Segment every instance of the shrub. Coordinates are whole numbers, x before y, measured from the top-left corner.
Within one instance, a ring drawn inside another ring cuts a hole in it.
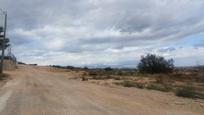
[[[64,68],[73,70],[75,67],[71,66],[67,66]]]
[[[121,71],[119,71],[115,74],[121,76],[123,75],[123,72]]]
[[[141,89],[145,88],[144,84],[140,83],[136,83],[135,86],[136,87]]]
[[[97,74],[97,72],[95,71],[90,71],[89,74],[91,76],[96,76]]]
[[[145,88],[152,90],[156,90],[165,92],[169,92],[171,89],[169,86],[160,84],[151,84],[149,85]]]
[[[106,71],[110,71],[114,70],[110,67],[107,67],[103,69]]]
[[[92,79],[97,80],[102,80],[103,78],[102,77],[93,75]]]
[[[114,77],[110,75],[105,76],[101,76],[95,75],[97,76],[92,76],[92,79],[96,80],[100,80],[113,79]]]
[[[172,72],[174,68],[174,63],[173,59],[168,60],[167,61],[164,57],[155,55],[153,54],[147,54],[146,56],[142,56],[140,62],[137,67],[138,67],[139,72],[144,73],[165,73]]]
[[[175,94],[180,97],[184,97],[193,98],[195,97],[196,93],[193,87],[191,86],[186,86],[182,88],[179,88],[177,89]]]
[[[88,78],[84,77],[82,77],[82,81],[88,81]]]
[[[142,89],[144,88],[144,84],[140,83],[133,82],[129,81],[123,81],[121,84],[125,87],[134,87]]]
[[[85,66],[83,69],[86,70],[90,69],[89,68]]]
[[[134,87],[134,84],[132,82],[128,81],[123,81],[122,84],[124,87]]]
[[[117,76],[118,77],[114,77],[115,80],[121,80],[121,78]]]

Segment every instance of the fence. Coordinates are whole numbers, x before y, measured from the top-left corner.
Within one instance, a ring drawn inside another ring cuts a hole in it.
[[[15,70],[16,69],[17,61],[16,57],[11,53],[11,47],[8,47],[5,51],[4,61],[3,65],[4,63],[4,70]],[[1,54],[0,56],[1,58]]]

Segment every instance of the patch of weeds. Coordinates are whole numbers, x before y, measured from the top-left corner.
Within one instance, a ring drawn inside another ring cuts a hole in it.
[[[195,98],[196,94],[196,93],[193,87],[191,86],[187,86],[180,88],[176,89],[175,95],[181,97],[194,98]]]
[[[103,78],[107,79],[111,79],[115,78],[111,75],[108,75]]]
[[[6,74],[2,73],[4,74],[0,74],[0,79],[1,81],[4,80],[8,79],[9,75],[8,77],[8,74]]]
[[[124,72],[120,71],[115,74],[121,76],[124,74],[122,73]]]
[[[202,99],[204,99],[204,94],[202,93],[196,92],[195,98]]]
[[[119,77],[114,77],[115,80],[121,80],[121,78]]]
[[[121,82],[113,82],[113,84],[118,85],[122,86],[120,85],[122,85]]]
[[[127,87],[134,87],[142,89],[144,88],[144,84],[140,83],[133,82],[129,81],[124,81],[120,84],[122,84],[122,86]]]
[[[166,85],[160,84],[151,84],[149,85],[145,88],[152,90],[156,90],[165,92],[169,92],[171,89],[171,87]]]
[[[112,76],[109,75],[105,76],[93,76],[92,79],[97,80],[101,80],[112,79],[114,77]]]
[[[140,83],[136,83],[135,85],[136,87],[141,89],[145,88],[144,84]]]
[[[125,87],[134,87],[136,85],[132,82],[128,81],[125,81],[121,84]]]
[[[88,78],[84,77],[82,77],[82,81],[88,81]]]
[[[97,74],[97,72],[95,71],[90,71],[89,74],[91,76],[96,76]]]
[[[97,80],[101,80],[102,78],[98,76],[93,76],[92,79]]]

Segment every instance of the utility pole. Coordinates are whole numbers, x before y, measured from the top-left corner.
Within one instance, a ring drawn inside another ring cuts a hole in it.
[[[5,46],[6,35],[7,25],[7,12],[5,11],[3,11],[4,16],[5,14],[4,24],[3,35],[2,48],[1,60],[0,65],[0,73],[3,73],[3,64],[4,60]]]

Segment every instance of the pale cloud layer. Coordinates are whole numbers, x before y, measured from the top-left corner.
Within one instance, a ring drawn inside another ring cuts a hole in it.
[[[136,66],[137,63],[141,55],[145,55],[147,53],[155,53],[170,58],[174,58],[177,65],[185,65],[204,64],[203,60],[204,56],[203,47],[203,43],[195,38],[199,43],[197,44],[198,48],[194,46],[182,47],[183,43],[171,46],[187,37],[202,33],[204,32],[204,0],[146,0],[148,1],[140,0],[82,0],[20,0],[16,1],[12,0],[0,0],[0,8],[7,10],[9,15],[9,36],[13,44],[13,51],[19,60],[29,63],[38,63],[43,65],[56,64],[82,66],[95,66],[99,65],[118,66]],[[194,53],[189,53],[190,50]]]

